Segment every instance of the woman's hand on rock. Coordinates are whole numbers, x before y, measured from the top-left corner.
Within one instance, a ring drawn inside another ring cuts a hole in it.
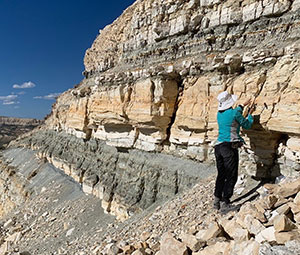
[[[244,107],[250,104],[251,103],[251,99],[248,99],[242,104]]]

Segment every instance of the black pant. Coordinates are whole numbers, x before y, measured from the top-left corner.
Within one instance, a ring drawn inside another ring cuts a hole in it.
[[[238,174],[238,170],[239,158],[238,149],[232,147],[232,143],[225,142],[215,146],[215,153],[217,169],[218,173],[216,181],[215,190],[214,195],[224,201],[229,202],[230,198],[233,194],[234,187],[237,181]]]

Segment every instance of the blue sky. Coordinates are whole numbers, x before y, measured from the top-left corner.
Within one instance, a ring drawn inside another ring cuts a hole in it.
[[[0,0],[0,116],[8,116],[43,119],[51,110],[51,106],[55,102],[54,97],[79,83],[83,78],[82,73],[84,69],[83,60],[86,49],[90,47],[98,34],[98,31],[114,21],[135,0],[112,0],[108,1],[92,0]]]

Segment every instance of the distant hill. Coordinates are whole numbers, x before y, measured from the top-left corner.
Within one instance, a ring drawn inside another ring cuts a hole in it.
[[[39,125],[44,122],[43,121],[35,119],[23,118],[18,118],[10,117],[0,116],[0,125],[6,124],[7,125],[13,125],[28,126],[32,125],[35,126]]]
[[[35,119],[19,118],[8,117],[0,116],[0,149],[3,149],[8,143],[16,138],[20,135],[21,135],[30,131],[39,125],[43,123],[43,121]]]

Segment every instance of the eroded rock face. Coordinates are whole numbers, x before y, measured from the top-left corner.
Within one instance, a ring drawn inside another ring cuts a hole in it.
[[[139,81],[132,85],[125,85],[110,87],[100,87],[94,86],[89,93],[82,96],[82,89],[78,92],[73,92],[73,98],[67,93],[58,100],[58,107],[54,109],[55,118],[50,124],[53,128],[66,130],[68,132],[82,138],[95,138],[107,141],[107,145],[112,145],[118,147],[142,149],[148,151],[160,150],[161,145],[167,138],[167,133],[173,114],[178,93],[178,85],[176,80],[166,79],[161,78],[153,79],[148,79]]]
[[[254,128],[246,133],[247,146],[240,165],[250,174],[260,177],[297,174],[300,168],[299,141],[300,137],[299,112],[299,41],[300,28],[299,24],[300,14],[298,1],[184,1],[152,1],[138,1],[130,7],[112,24],[101,31],[91,48],[87,50],[85,58],[86,77],[78,87],[67,92],[59,98],[47,123],[50,128],[64,131],[85,139],[95,138],[106,141],[108,145],[130,149],[134,148],[149,151],[162,151],[202,161],[213,161],[212,145],[218,134],[216,121],[217,107],[216,96],[222,91],[227,90],[239,96],[239,103],[250,96],[257,104]]]
[[[18,146],[24,147],[36,151],[39,158],[49,162],[56,167],[62,170],[68,175],[81,184],[84,192],[94,195],[102,200],[102,205],[106,212],[113,214],[120,220],[127,219],[131,214],[147,208],[157,201],[162,201],[173,196],[187,188],[191,187],[204,177],[214,173],[213,167],[205,164],[200,164],[182,159],[176,159],[174,156],[149,153],[137,150],[123,151],[118,151],[115,147],[106,145],[103,141],[91,138],[88,142],[64,132],[46,131],[39,131],[28,137],[21,140]]]
[[[119,68],[134,65],[140,68],[146,66],[169,61],[174,62],[180,58],[193,57],[198,54],[198,62],[202,60],[207,61],[207,52],[222,51],[227,51],[232,48],[239,49],[246,47],[255,47],[259,43],[269,44],[277,42],[271,39],[293,38],[297,37],[298,25],[286,32],[286,28],[297,14],[285,15],[286,13],[297,12],[299,3],[295,1],[280,1],[276,0],[254,1],[236,1],[232,0],[222,1],[165,1],[149,0],[147,1],[138,1],[124,12],[115,22],[102,31],[86,54],[85,59],[86,72],[101,72],[115,67]],[[246,61],[252,60],[236,55],[233,62]],[[268,52],[273,58],[275,52]],[[278,20],[282,15],[282,19]]]

